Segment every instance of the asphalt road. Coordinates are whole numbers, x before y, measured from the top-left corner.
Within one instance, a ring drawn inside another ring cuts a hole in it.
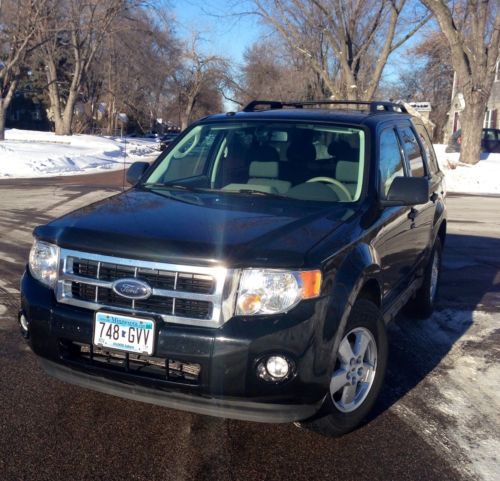
[[[291,425],[265,425],[205,417],[125,400],[63,384],[46,376],[18,333],[16,322],[19,278],[28,254],[33,226],[118,191],[122,184],[122,173],[52,179],[0,181],[0,481],[115,480],[339,480],[374,481],[494,479],[500,473],[498,413],[500,409],[500,395],[494,387],[498,382],[500,311],[500,198],[449,197],[449,233],[446,248],[439,310],[431,319],[418,323],[401,315],[390,328],[390,366],[383,394],[369,423],[341,439],[327,439]]]

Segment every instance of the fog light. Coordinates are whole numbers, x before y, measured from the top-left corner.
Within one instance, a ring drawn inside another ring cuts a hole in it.
[[[260,362],[257,367],[257,373],[260,378],[266,381],[270,381],[277,382],[282,381],[290,377],[293,369],[293,362],[285,357],[284,356],[274,355]]]
[[[26,338],[30,337],[29,336],[29,322],[27,318],[24,313],[20,312],[19,315],[18,319],[21,330],[22,335]]]
[[[266,364],[266,368],[269,373],[272,377],[280,379],[284,378],[288,375],[289,371],[289,365],[287,361],[284,357],[278,356],[272,356],[267,360]]]

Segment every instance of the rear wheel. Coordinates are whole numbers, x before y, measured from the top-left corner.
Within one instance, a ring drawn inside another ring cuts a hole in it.
[[[442,260],[442,245],[439,236],[435,242],[428,264],[425,270],[423,284],[416,293],[414,298],[408,304],[406,311],[410,316],[421,319],[428,318],[434,310],[438,294]]]
[[[379,308],[372,302],[365,299],[359,299],[353,307],[344,334],[339,345],[336,362],[331,378],[329,388],[329,395],[324,408],[323,416],[301,424],[305,427],[324,435],[332,437],[340,436],[351,431],[363,421],[372,407],[379,393],[383,380],[387,363],[387,340],[385,326]]]

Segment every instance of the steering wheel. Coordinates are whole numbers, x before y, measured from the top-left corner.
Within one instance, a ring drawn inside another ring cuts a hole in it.
[[[317,182],[325,182],[331,185],[333,189],[341,201],[347,201],[352,202],[352,197],[349,191],[344,184],[337,180],[333,178],[325,176],[320,176],[316,177],[310,179],[306,181],[306,183]]]

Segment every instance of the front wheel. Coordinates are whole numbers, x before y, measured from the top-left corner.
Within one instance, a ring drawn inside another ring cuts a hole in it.
[[[330,437],[338,437],[351,431],[364,420],[375,402],[381,387],[386,369],[388,347],[385,326],[380,310],[373,302],[365,299],[359,299],[353,306],[343,337],[339,345],[336,362],[331,377],[329,388],[329,393],[325,406],[325,415],[317,419],[302,423],[304,427]]]

